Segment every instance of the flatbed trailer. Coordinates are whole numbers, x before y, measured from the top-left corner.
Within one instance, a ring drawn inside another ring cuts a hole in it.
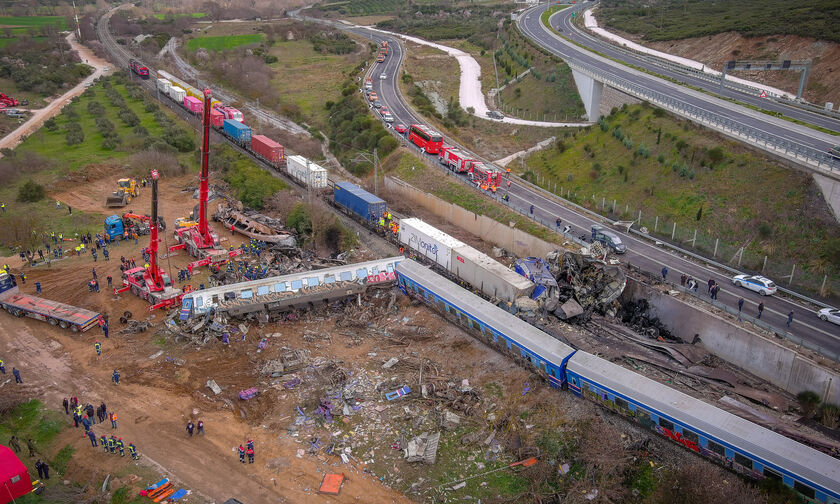
[[[76,332],[84,332],[98,324],[100,313],[27,294],[20,293],[17,286],[11,286],[0,293],[0,307],[13,315],[21,318],[25,316],[47,322],[54,326],[58,326]],[[0,276],[0,290],[2,290],[3,275],[8,279],[8,275],[3,272]]]

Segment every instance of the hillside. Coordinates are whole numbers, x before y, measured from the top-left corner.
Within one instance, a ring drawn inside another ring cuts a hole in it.
[[[814,0],[796,3],[779,0],[742,0],[738,2],[723,0],[690,1],[682,0],[602,0],[601,5],[603,23],[608,28],[613,28],[642,36],[645,41],[674,40],[711,35],[733,31],[749,37],[769,35],[795,35],[833,42],[840,42],[840,35],[836,21],[840,16],[840,3],[835,0]]]

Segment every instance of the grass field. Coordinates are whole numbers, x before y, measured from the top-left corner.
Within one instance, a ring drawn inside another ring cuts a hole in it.
[[[734,31],[746,36],[779,35],[792,34],[840,43],[840,32],[837,28],[837,21],[840,17],[840,4],[835,0],[812,0],[808,2],[793,3],[783,0],[744,0],[736,2],[724,0],[696,1],[672,0],[603,0],[598,16],[600,24],[642,36],[647,40],[674,40]]]
[[[190,39],[187,46],[190,51],[194,51],[201,48],[216,51],[228,50],[239,46],[253,44],[258,44],[262,42],[264,38],[264,34],[244,34],[240,35],[220,36],[197,37]]]
[[[484,196],[473,189],[449,177],[447,172],[443,172],[429,168],[414,154],[408,149],[400,148],[386,158],[383,163],[385,173],[399,178],[446,201],[454,204],[480,215],[485,215],[497,221],[508,225],[512,222],[516,223],[517,228],[547,241],[559,243],[560,236],[526,217],[514,212]],[[397,209],[410,210],[405,204],[395,203]]]
[[[605,199],[608,212],[613,200],[617,201],[616,217],[634,219],[641,210],[644,225],[654,230],[657,215],[659,232],[670,235],[674,221],[684,240],[694,228],[713,246],[715,237],[730,251],[743,246],[761,258],[765,254],[778,259],[785,258],[815,269],[826,269],[840,253],[840,230],[812,179],[805,174],[776,165],[737,143],[725,140],[653,108],[637,105],[625,109],[572,137],[563,139],[561,148],[554,147],[532,155],[527,159],[526,177],[534,180],[533,173],[545,178],[544,186],[567,194],[571,189],[572,199],[598,211]],[[625,214],[626,204],[631,209]]]
[[[160,20],[163,20],[170,16],[177,18],[184,17],[201,18],[206,17],[206,13],[198,12],[193,13],[178,13],[174,14],[170,13],[164,14],[154,14],[154,17]]]
[[[16,35],[22,34],[33,28],[37,30],[42,26],[53,24],[59,31],[63,31],[67,29],[65,17],[61,16],[0,16],[0,33],[3,33],[5,29],[10,28],[12,33]]]
[[[277,57],[278,61],[270,65],[274,71],[272,84],[279,92],[283,102],[296,104],[310,121],[320,129],[326,128],[327,112],[323,105],[327,101],[338,101],[341,97],[341,86],[349,72],[362,61],[366,53],[356,53],[341,55],[316,52],[309,40],[278,41],[268,52]]]

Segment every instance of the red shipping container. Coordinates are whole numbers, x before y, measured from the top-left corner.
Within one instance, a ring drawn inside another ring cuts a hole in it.
[[[268,161],[275,164],[282,162],[285,156],[284,147],[276,142],[265,136],[261,135],[252,135],[251,142],[251,148],[256,154]]]
[[[211,126],[217,129],[222,129],[225,118],[225,114],[215,108],[210,111]]]
[[[198,99],[192,96],[185,96],[183,105],[186,109],[192,113],[197,115],[203,113],[203,103]]]

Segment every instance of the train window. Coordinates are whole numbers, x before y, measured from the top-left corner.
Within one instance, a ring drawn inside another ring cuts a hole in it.
[[[629,403],[625,400],[617,396],[616,395],[615,402],[616,406],[620,408],[621,409],[629,409]]]
[[[212,303],[214,304],[218,304],[219,300],[218,295],[213,295],[212,298]]]
[[[419,295],[425,297],[426,295],[426,294],[425,290],[421,287],[418,286],[417,289],[417,293],[418,291]]]
[[[251,299],[253,296],[253,291],[250,289],[246,289],[240,292],[240,298],[243,299]]]
[[[766,467],[763,470],[763,474],[765,477],[781,481],[783,481],[783,476],[779,473],[773,470]]]
[[[683,428],[682,433],[682,437],[689,441],[693,442],[694,443],[699,443],[699,436],[695,433],[692,431]]]
[[[319,279],[316,277],[311,277],[307,279],[307,285],[310,287],[315,287],[319,285]]]
[[[296,291],[300,290],[301,289],[303,285],[303,281],[301,280],[293,280],[291,283],[291,290]]]
[[[331,275],[326,275],[324,278],[324,283],[327,284],[331,284],[335,283],[335,276]]]
[[[437,302],[438,309],[442,312],[446,311],[446,306],[443,300],[438,299]]]
[[[388,273],[393,273],[394,271],[394,266],[392,263],[388,263],[386,267]]]
[[[235,292],[228,292],[224,293],[224,300],[230,300],[235,299]]]
[[[351,281],[352,279],[352,272],[348,271],[341,272],[340,277],[341,281]],[[405,286],[405,280],[401,279],[403,286]]]
[[[270,287],[266,285],[267,286],[261,286],[257,288],[257,295],[261,295],[260,296],[269,294],[270,290]]]
[[[670,421],[661,417],[659,417],[658,422],[659,425],[665,429],[667,429],[671,431],[674,431],[674,424]]]
[[[371,275],[375,276],[379,274],[379,270],[377,266],[373,266],[371,269]]]
[[[470,319],[470,325],[471,325],[473,329],[481,331],[480,330],[480,325],[474,320]]]
[[[798,481],[794,481],[794,488],[795,490],[808,498],[815,499],[815,490],[812,488]]]
[[[713,441],[709,440],[707,442],[707,449],[719,455],[724,456],[725,456],[725,448],[721,445]]]
[[[195,305],[196,307],[200,307],[203,306],[203,298],[201,297],[196,297],[195,300]]]
[[[753,461],[747,457],[742,455],[738,453],[734,453],[734,462],[748,469],[752,470],[753,466]]]
[[[357,279],[366,279],[368,275],[367,269],[361,268],[356,271],[356,275]]]

